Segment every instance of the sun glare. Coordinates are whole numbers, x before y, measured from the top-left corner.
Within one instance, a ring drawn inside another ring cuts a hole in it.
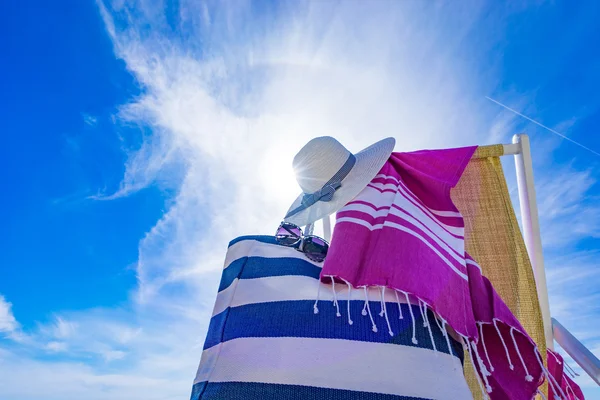
[[[263,158],[260,170],[260,176],[267,194],[272,198],[285,203],[286,207],[290,205],[295,198],[302,192],[297,183],[292,166],[292,157],[285,151],[279,151],[276,149],[271,149]]]

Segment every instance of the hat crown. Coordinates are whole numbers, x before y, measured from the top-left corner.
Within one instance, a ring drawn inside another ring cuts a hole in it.
[[[297,181],[304,193],[312,193],[322,188],[340,169],[348,159],[351,153],[342,144],[332,137],[318,137],[311,140],[298,152],[294,158],[292,163],[295,173]]]

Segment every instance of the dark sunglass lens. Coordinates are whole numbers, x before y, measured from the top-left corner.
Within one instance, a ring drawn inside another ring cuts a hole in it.
[[[303,241],[302,246],[302,250],[309,259],[316,262],[323,262],[327,254],[328,249],[328,245],[323,239],[316,237],[308,237]]]
[[[278,229],[276,233],[276,239],[279,243],[283,245],[290,246],[296,244],[300,239],[302,235],[302,232],[300,228],[292,224],[282,224]]]

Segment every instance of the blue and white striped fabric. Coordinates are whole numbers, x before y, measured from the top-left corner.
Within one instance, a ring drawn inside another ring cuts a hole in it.
[[[214,310],[190,400],[302,399],[317,400],[353,400],[472,399],[463,375],[462,362],[463,353],[461,344],[451,338],[452,353],[445,337],[435,322],[433,314],[429,314],[436,350],[434,351],[430,331],[424,327],[421,312],[417,305],[410,306],[415,319],[417,344],[411,343],[413,324],[407,303],[398,304],[393,292],[386,294],[386,309],[393,335],[389,334],[385,318],[379,316],[381,293],[373,288],[369,294],[371,311],[379,330],[373,333],[369,316],[363,316],[364,294],[363,290],[352,290],[348,305],[348,287],[336,284],[336,292],[342,317],[336,317],[336,308],[332,306],[333,293],[330,285],[320,284],[319,277],[321,268],[295,249],[278,245],[272,236],[250,236],[238,238],[230,243]],[[319,286],[321,299],[318,314],[312,313]],[[348,324],[348,311],[354,324]],[[403,316],[401,320],[399,306]]]

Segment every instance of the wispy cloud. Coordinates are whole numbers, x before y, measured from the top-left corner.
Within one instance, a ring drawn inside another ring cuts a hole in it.
[[[0,334],[10,335],[18,329],[19,325],[16,319],[13,314],[12,309],[12,304],[6,300],[4,296],[0,294]]]
[[[82,117],[85,124],[91,126],[96,126],[98,122],[98,118],[90,114],[86,113],[81,113]]]
[[[120,108],[118,121],[150,131],[140,148],[130,149],[120,190],[97,198],[111,199],[126,196],[158,181],[174,182],[178,189],[164,215],[140,242],[136,268],[138,283],[128,304],[110,310],[63,311],[31,333],[30,350],[6,349],[0,375],[8,377],[8,385],[0,388],[0,397],[27,399],[42,395],[46,398],[176,399],[188,396],[208,324],[228,240],[242,234],[271,233],[298,192],[291,168],[292,155],[312,136],[333,135],[354,152],[385,136],[395,136],[398,151],[466,145],[500,139],[511,122],[482,97],[496,86],[494,71],[475,62],[496,44],[496,28],[488,23],[475,44],[472,39],[478,23],[489,20],[489,11],[479,2],[454,3],[374,2],[367,8],[356,2],[287,3],[265,11],[269,17],[257,16],[251,2],[220,3],[180,1],[176,22],[154,3],[117,1],[97,4],[114,47],[142,88],[142,93]],[[68,359],[41,360],[31,355],[33,347],[54,356],[68,354]],[[577,180],[581,194],[590,184],[590,178]],[[18,389],[28,382],[25,393]]]
[[[600,238],[600,202],[598,196],[593,193],[597,182],[591,170],[578,170],[571,166],[561,166],[552,166],[552,173],[544,174],[537,179],[538,193],[538,204],[540,220],[544,234],[544,244],[547,249],[560,249],[577,244],[582,238]],[[566,231],[565,227],[570,227]]]
[[[595,354],[600,355],[598,351],[600,344],[600,333],[597,322],[600,312],[600,295],[598,291],[598,284],[600,280],[600,273],[597,260],[600,254],[597,250],[568,252],[561,254],[559,249],[555,251],[549,251],[546,260],[548,285],[552,315]],[[598,386],[590,379],[585,374],[565,352],[560,351],[570,364],[583,376],[576,381],[581,384],[591,388]]]
[[[161,400],[174,400],[182,398],[182,392],[178,387],[182,386],[190,380],[175,374],[156,375],[155,371],[144,369],[134,372],[123,368],[118,374],[110,371],[101,372],[83,362],[57,361],[47,361],[37,360],[0,348],[0,373],[3,378],[3,384],[1,389],[2,397],[8,399],[33,399],[42,397],[50,400],[86,398],[92,400],[103,400],[107,399],[122,400],[138,399]],[[161,374],[166,370],[161,368]]]
[[[64,342],[51,341],[50,343],[49,341],[45,347],[48,351],[53,352],[63,352],[68,350],[68,345]]]
[[[73,322],[67,321],[61,317],[57,317],[52,330],[53,332],[53,336],[59,339],[67,339],[73,336],[76,332],[77,328],[77,324]]]

